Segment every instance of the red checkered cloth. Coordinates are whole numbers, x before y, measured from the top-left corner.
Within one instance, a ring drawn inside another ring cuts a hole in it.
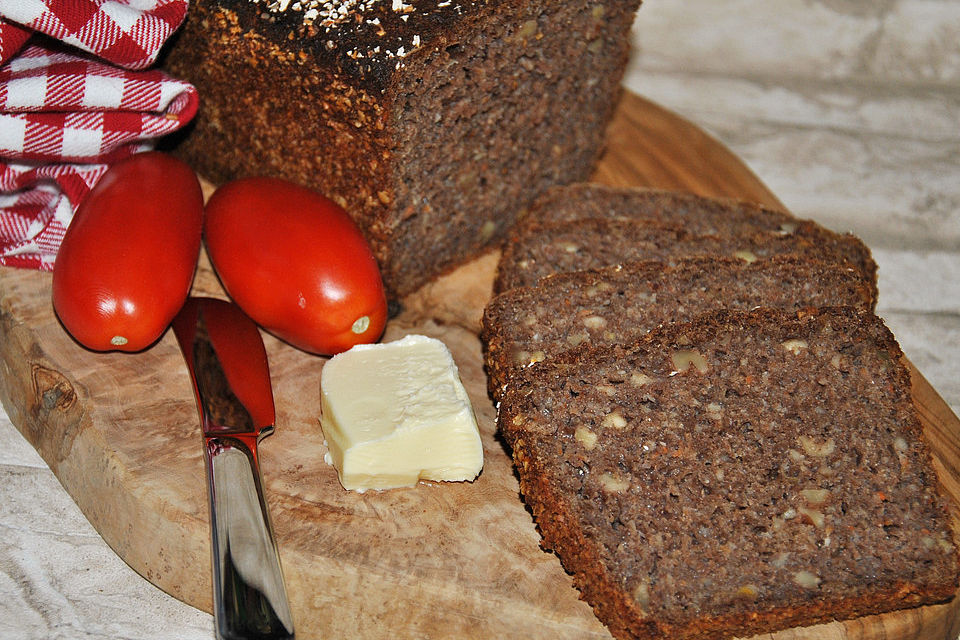
[[[198,102],[196,89],[155,69],[138,70],[152,63],[164,41],[182,22],[187,6],[186,0],[0,0],[0,249],[0,264],[46,270],[52,269],[59,244],[79,202],[113,162],[152,147],[155,140],[186,125],[196,113]],[[33,29],[103,57],[105,61],[48,39],[27,42]]]
[[[188,11],[188,0],[0,0],[0,63],[9,60],[33,32],[43,33],[55,39],[93,54],[111,63],[130,69],[141,69],[152,65],[159,51],[169,36],[180,26]]]

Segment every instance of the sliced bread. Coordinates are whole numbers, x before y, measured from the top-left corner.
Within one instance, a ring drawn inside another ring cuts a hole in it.
[[[870,311],[876,303],[874,292],[855,271],[785,255],[749,263],[731,257],[679,259],[672,267],[658,262],[644,262],[548,276],[534,286],[511,288],[493,299],[485,308],[481,332],[490,394],[497,399],[512,372],[587,342],[596,345],[629,342],[664,323],[689,319],[708,311],[724,308],[747,310],[763,306],[795,311],[817,306],[851,306]]]
[[[514,287],[532,285],[546,275],[617,265],[625,262],[654,260],[670,263],[685,257],[708,256],[735,257],[747,262],[777,255],[795,255],[857,271],[871,289],[876,287],[876,266],[867,247],[855,237],[832,232],[809,221],[801,222],[789,231],[759,230],[750,234],[739,231],[723,234],[697,234],[671,224],[643,219],[583,218],[556,222],[528,223],[517,228],[505,244],[498,266],[494,291],[500,293]]]
[[[721,311],[650,332],[629,346],[579,347],[528,369],[512,381],[500,406],[498,427],[512,450],[522,492],[541,531],[545,548],[554,550],[595,612],[618,638],[715,638],[764,632],[948,600],[957,590],[957,556],[944,502],[911,398],[910,378],[895,340],[877,316],[844,307],[792,314],[766,309],[747,312]]]

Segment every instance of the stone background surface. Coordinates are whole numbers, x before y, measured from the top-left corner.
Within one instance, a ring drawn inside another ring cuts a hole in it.
[[[624,84],[701,126],[737,153],[793,212],[835,229],[853,231],[870,245],[880,268],[880,312],[910,358],[956,412],[960,412],[960,40],[960,4],[954,0],[732,0],[646,0],[635,23],[635,52]],[[211,617],[170,598],[139,577],[104,544],[44,464],[0,410],[0,639],[205,639],[213,637]]]

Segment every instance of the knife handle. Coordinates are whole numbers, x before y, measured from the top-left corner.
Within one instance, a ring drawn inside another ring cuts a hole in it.
[[[206,437],[206,460],[211,522],[214,590],[214,613],[217,636],[220,640],[294,639],[293,622],[286,595],[280,561],[268,516],[257,458],[257,439],[253,437],[217,437]]]

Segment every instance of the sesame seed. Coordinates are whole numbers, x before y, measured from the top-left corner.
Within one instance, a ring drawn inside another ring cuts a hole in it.
[[[417,8],[404,0],[247,0],[252,4],[267,9],[261,16],[268,20],[274,20],[278,14],[297,15],[303,25],[328,35],[323,44],[329,50],[339,49],[341,41],[337,35],[337,31],[344,28],[362,28],[367,24],[371,34],[384,39],[385,47],[367,48],[365,53],[354,49],[343,52],[354,60],[365,57],[402,58],[423,45],[420,34],[410,34],[411,29],[392,35],[388,27],[382,23],[382,18],[389,17],[389,12],[394,12],[403,22],[408,22],[410,17],[421,11],[426,13],[451,7],[459,14],[463,14],[463,6],[473,4],[462,0],[455,5],[451,0],[438,0],[434,9]]]

